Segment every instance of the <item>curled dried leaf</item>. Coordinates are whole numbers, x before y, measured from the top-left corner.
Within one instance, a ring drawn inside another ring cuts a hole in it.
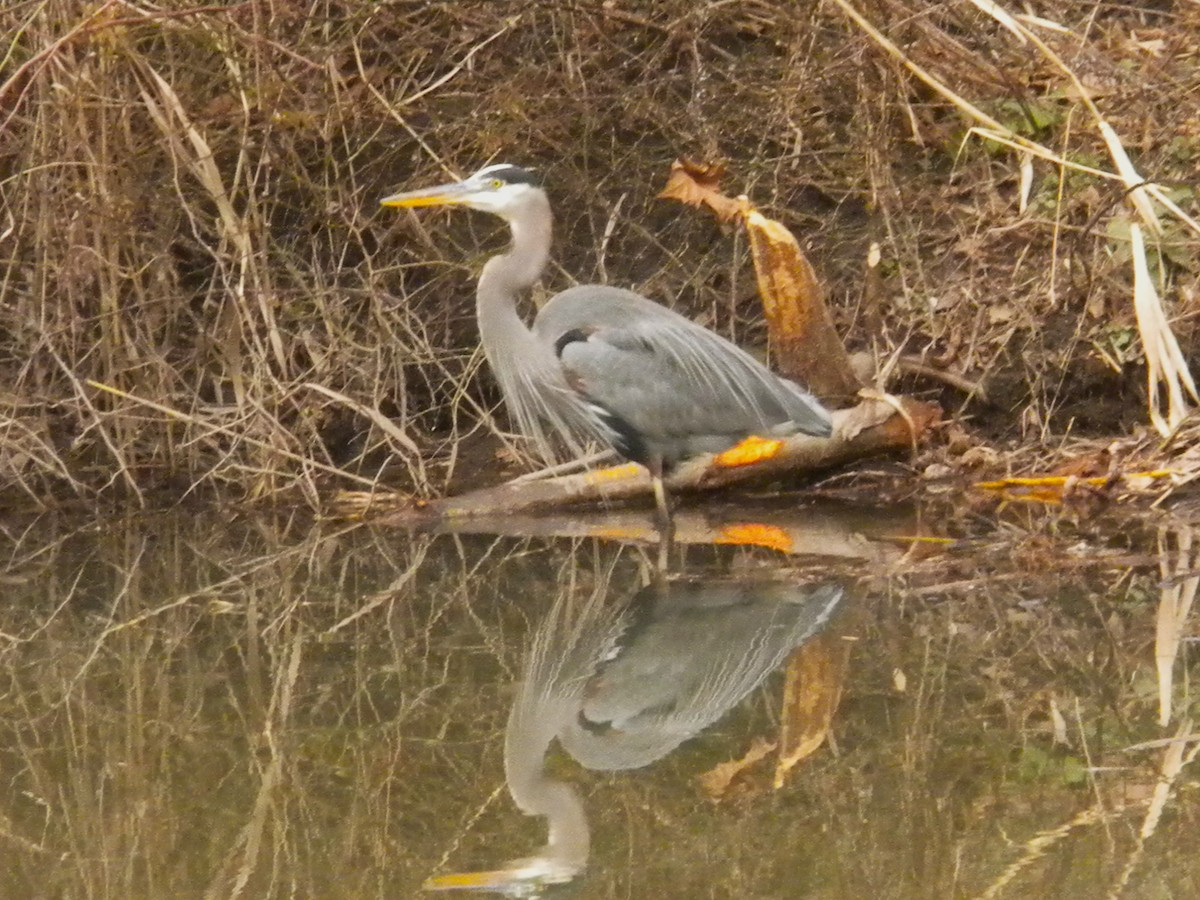
[[[746,198],[730,198],[719,191],[719,181],[726,171],[722,163],[698,163],[686,160],[675,160],[672,164],[667,183],[658,196],[661,199],[672,199],[694,207],[706,206],[723,222],[731,221],[743,215],[750,208]]]
[[[769,754],[776,748],[776,744],[760,737],[755,739],[749,750],[741,758],[720,763],[707,772],[696,777],[705,794],[714,801],[719,801],[727,795],[733,783],[745,772]]]

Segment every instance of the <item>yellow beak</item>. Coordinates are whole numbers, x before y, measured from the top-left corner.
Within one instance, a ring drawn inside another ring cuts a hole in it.
[[[522,880],[519,875],[507,870],[492,870],[475,872],[451,873],[428,878],[422,885],[423,890],[430,891],[465,890],[490,890],[500,889],[518,883]]]
[[[382,206],[396,208],[413,208],[437,206],[456,205],[464,203],[471,191],[459,181],[428,188],[394,194],[384,198],[380,202]]]

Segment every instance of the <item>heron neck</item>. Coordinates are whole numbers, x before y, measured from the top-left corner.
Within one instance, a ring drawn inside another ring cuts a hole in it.
[[[565,867],[581,871],[586,866],[590,851],[590,832],[583,805],[574,787],[566,783],[541,777],[538,787],[538,809],[527,808],[518,800],[524,811],[546,816],[549,825],[547,847],[548,854]]]
[[[477,315],[488,355],[492,356],[489,340],[496,341],[512,335],[514,331],[529,332],[516,311],[516,298],[536,282],[545,267],[551,243],[552,217],[548,202],[544,195],[538,194],[529,198],[527,205],[509,219],[512,241],[508,252],[488,260],[483,269],[477,286]]]
[[[546,777],[544,773],[544,759],[560,720],[552,712],[547,716],[545,710],[530,709],[518,699],[506,730],[505,763],[506,779],[512,799],[526,814],[546,816],[549,826],[547,853],[562,865],[578,871],[586,866],[590,850],[590,832],[583,804],[576,790],[569,784]]]

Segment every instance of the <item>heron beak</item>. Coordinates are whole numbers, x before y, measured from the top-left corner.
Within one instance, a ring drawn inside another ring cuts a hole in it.
[[[470,890],[497,890],[509,887],[522,881],[519,874],[509,870],[492,870],[475,872],[453,873],[431,877],[421,885],[424,891]]]
[[[463,183],[457,181],[433,187],[395,194],[383,198],[380,202],[382,206],[396,208],[413,208],[464,204],[472,191]]]

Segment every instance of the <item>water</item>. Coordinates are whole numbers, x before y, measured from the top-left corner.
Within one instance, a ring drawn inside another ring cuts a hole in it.
[[[547,819],[521,814],[505,782],[505,729],[526,772],[571,786],[591,833],[585,868],[566,889],[577,897],[1200,897],[1196,743],[1163,740],[1194,733],[1197,611],[1183,612],[1200,568],[1200,537],[1180,518],[1074,522],[1067,515],[1033,508],[986,516],[953,510],[797,510],[684,517],[679,528],[686,547],[686,580],[665,596],[653,587],[652,549],[612,539],[645,536],[642,515],[503,525],[539,535],[414,534],[398,529],[190,512],[77,526],[57,519],[5,524],[0,552],[0,897],[416,897],[429,877],[498,867],[545,847]],[[838,698],[828,739],[774,787],[775,753],[742,771],[719,800],[698,779],[791,726],[822,731],[780,705],[788,669],[809,673],[807,690]],[[733,686],[730,666],[709,666],[723,644],[742,662],[757,648],[781,666]],[[728,689],[705,700],[717,721],[690,737],[685,699],[717,682]],[[573,665],[572,689],[531,693],[520,682],[551,681]],[[637,753],[625,736],[641,729]]]

